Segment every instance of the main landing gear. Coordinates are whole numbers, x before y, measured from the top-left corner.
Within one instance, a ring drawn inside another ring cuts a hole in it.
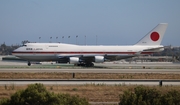
[[[94,65],[91,61],[90,63],[86,63],[85,66],[88,67],[93,67]]]
[[[87,62],[89,63],[85,63],[73,64],[76,66],[89,67],[93,67],[95,65],[91,62]]]
[[[29,60],[27,64],[29,66],[31,66],[31,62]]]

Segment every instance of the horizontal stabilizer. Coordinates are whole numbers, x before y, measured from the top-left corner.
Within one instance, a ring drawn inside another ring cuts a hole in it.
[[[154,48],[142,50],[145,51],[149,51],[154,52],[164,50],[164,47],[157,47],[159,48]]]

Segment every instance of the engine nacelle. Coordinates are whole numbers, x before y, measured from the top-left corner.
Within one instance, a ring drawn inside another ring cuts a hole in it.
[[[70,57],[69,59],[69,63],[72,64],[78,64],[79,62],[79,58],[77,57]]]
[[[95,63],[102,63],[106,60],[104,60],[104,56],[95,56]]]

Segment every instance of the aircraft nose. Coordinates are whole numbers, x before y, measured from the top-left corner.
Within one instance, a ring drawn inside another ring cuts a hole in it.
[[[12,55],[15,55],[18,50],[19,49],[16,49],[12,51]]]
[[[14,55],[16,51],[14,49],[12,52],[12,55]]]

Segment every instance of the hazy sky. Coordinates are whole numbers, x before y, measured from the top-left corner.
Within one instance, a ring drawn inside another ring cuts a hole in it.
[[[96,35],[97,37],[97,45],[125,45],[134,44],[142,38],[147,33],[159,23],[168,23],[168,27],[162,42],[163,45],[167,45],[180,46],[180,0],[62,0],[0,0],[0,44],[5,43],[9,45],[14,44],[21,44],[21,41],[26,40],[33,42],[57,42],[71,43],[76,44],[76,37],[78,34],[77,40],[78,44],[85,44],[85,38],[86,40],[86,44],[91,45],[96,44]],[[41,38],[39,41],[39,36]],[[62,38],[64,35],[64,39]],[[70,38],[67,37],[70,36]],[[52,37],[52,39],[49,38]]]

